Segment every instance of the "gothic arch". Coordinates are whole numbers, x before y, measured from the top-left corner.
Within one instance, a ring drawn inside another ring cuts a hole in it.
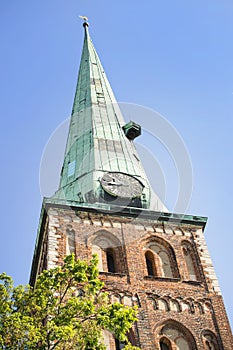
[[[122,245],[119,239],[109,231],[107,230],[98,230],[98,231],[94,233],[90,240],[91,245],[92,244],[95,244],[102,248],[103,249],[111,248],[115,248],[120,246]]]
[[[203,331],[202,332],[202,340],[204,345],[204,349],[207,350],[219,350],[219,347],[216,335],[211,331],[209,330],[205,330]]]
[[[158,237],[150,237],[146,242],[144,247],[145,255],[145,261],[147,270],[147,274],[150,275],[153,273],[153,276],[167,278],[179,278],[179,273],[175,255],[174,251],[170,244],[165,240]]]
[[[178,322],[171,319],[169,319],[158,326],[157,329],[159,348],[161,350],[197,350],[196,342],[191,332],[182,324]]]
[[[122,246],[120,240],[110,232],[106,230],[99,230],[92,236],[90,242],[92,250],[92,254],[97,254],[99,262],[98,265],[99,270],[112,273],[124,273],[125,271],[124,265],[125,267],[124,261],[121,260],[123,255],[122,252]]]
[[[199,281],[200,279],[200,273],[196,260],[194,248],[191,242],[185,240],[181,243],[183,255],[185,262],[186,270],[188,279],[194,281]]]

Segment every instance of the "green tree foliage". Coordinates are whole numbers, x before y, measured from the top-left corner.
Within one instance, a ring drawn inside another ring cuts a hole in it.
[[[125,350],[139,349],[129,344],[126,334],[136,319],[136,309],[125,306],[119,303],[109,303],[108,294],[102,290],[104,285],[98,277],[97,257],[93,256],[90,262],[75,260],[74,255],[69,255],[64,260],[63,265],[43,272],[38,278],[35,287],[25,286],[13,287],[12,279],[4,273],[0,275],[0,349],[29,350],[33,349],[48,350],[69,350],[73,349],[88,350],[101,350],[105,349],[101,332],[106,329],[113,333],[119,340],[126,343]]]

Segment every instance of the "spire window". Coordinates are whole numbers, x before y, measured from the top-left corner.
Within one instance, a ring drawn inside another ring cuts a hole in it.
[[[68,164],[68,172],[67,176],[69,177],[73,175],[74,175],[75,171],[76,160],[75,162],[75,160],[71,162]]]

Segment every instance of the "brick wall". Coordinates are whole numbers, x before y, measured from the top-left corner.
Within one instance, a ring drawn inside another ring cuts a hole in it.
[[[67,232],[74,232],[75,242],[75,253],[77,258],[90,259],[93,251],[93,244],[100,247],[102,263],[101,279],[105,282],[105,287],[109,292],[112,301],[119,301],[128,305],[138,305],[138,320],[134,328],[134,343],[142,349],[160,349],[159,342],[166,338],[166,325],[170,325],[174,339],[166,340],[171,343],[172,349],[180,349],[175,336],[185,343],[187,341],[191,350],[208,349],[208,339],[213,339],[213,343],[217,350],[233,350],[232,335],[220,291],[205,241],[203,232],[200,226],[185,224],[164,223],[157,221],[139,219],[134,219],[120,215],[112,215],[82,211],[78,212],[67,208],[50,208],[47,213],[44,239],[41,245],[40,271],[44,268],[50,268],[61,263],[67,252]],[[155,276],[148,276],[145,254],[149,249],[154,256],[154,263],[161,265],[159,273]],[[106,255],[109,248],[114,254],[116,273],[108,272],[108,265]],[[184,252],[184,244],[192,250],[190,259],[191,269],[187,265]],[[110,340],[110,349],[114,349],[113,340]],[[195,271],[195,277],[190,276],[190,270]],[[171,268],[170,276],[166,276],[166,272]],[[165,271],[164,276],[161,271]]]

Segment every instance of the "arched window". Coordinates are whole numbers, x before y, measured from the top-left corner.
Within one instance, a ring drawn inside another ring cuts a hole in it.
[[[163,326],[160,332],[161,337],[160,342],[160,350],[174,350],[172,349],[181,350],[197,350],[196,344],[194,339],[192,335],[185,327],[180,324],[176,322],[172,322]]]
[[[156,272],[154,258],[153,253],[149,251],[147,251],[145,255],[147,270],[148,275],[151,276],[156,276]]]
[[[205,331],[203,334],[203,338],[205,349],[206,350],[218,350],[219,348],[217,344],[217,340],[215,335],[211,332],[209,331]]]
[[[146,246],[147,249],[150,249],[151,252],[146,252],[146,262],[148,273],[153,273],[153,275],[158,277],[173,278],[179,278],[178,268],[173,250],[170,245],[166,242],[161,240],[156,240],[149,242]]]
[[[109,273],[110,272],[115,273],[116,271],[116,265],[115,261],[114,252],[113,253],[112,249],[107,249],[106,252],[107,268]]]
[[[168,339],[164,338],[163,337],[160,341],[160,350],[172,350],[171,343]]]
[[[190,243],[186,242],[185,241],[182,245],[182,248],[185,261],[186,267],[188,274],[190,280],[197,281],[199,276],[198,277],[197,271],[197,267],[195,263],[194,254],[193,249]]]
[[[114,273],[118,272],[123,273],[125,272],[125,267],[124,260],[122,252],[122,246],[120,240],[111,233],[110,231],[101,230],[96,233],[91,242],[92,254],[97,254],[99,262],[98,265],[99,270],[102,271],[110,272]]]

